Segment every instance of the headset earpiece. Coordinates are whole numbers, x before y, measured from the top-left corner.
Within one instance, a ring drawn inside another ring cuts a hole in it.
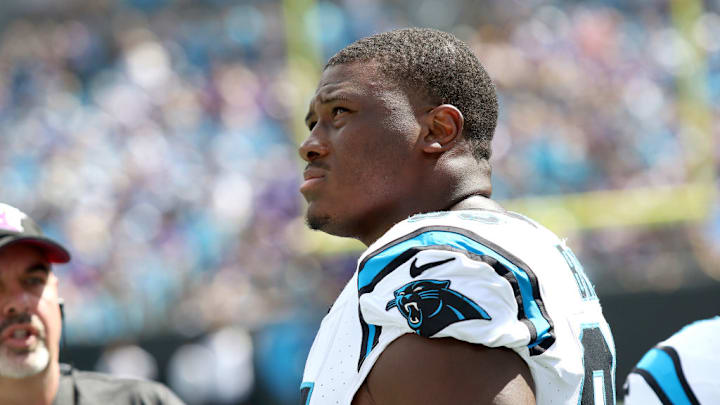
[[[59,310],[60,308],[61,319],[63,322],[64,324],[64,300],[63,298],[59,298],[58,300]]]

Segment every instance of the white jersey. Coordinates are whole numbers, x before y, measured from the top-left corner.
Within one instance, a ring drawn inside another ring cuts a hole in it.
[[[646,353],[629,375],[625,387],[625,405],[676,404],[720,404],[720,377],[716,374],[720,364],[720,316],[709,319],[695,322],[687,326]]]
[[[518,214],[487,210],[466,210],[417,215],[397,224],[366,250],[359,259],[357,270],[322,322],[308,357],[301,387],[302,404],[349,404],[383,350],[394,340],[403,334],[412,333],[431,338],[449,337],[490,347],[507,347],[517,352],[527,364],[534,379],[538,404],[615,404],[615,347],[609,327],[603,316],[597,297],[580,264],[568,247],[549,230]]]

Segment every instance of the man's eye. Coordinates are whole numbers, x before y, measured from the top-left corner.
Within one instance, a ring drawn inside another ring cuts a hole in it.
[[[308,125],[309,130],[312,131],[316,124],[316,122],[312,121],[314,122],[310,122]]]
[[[337,115],[345,112],[349,112],[349,110],[343,107],[334,107],[332,110],[332,114],[333,116],[337,116]]]
[[[36,286],[43,285],[45,284],[45,280],[44,278],[36,277],[33,277],[26,279],[25,282],[28,286],[32,286],[32,287]]]

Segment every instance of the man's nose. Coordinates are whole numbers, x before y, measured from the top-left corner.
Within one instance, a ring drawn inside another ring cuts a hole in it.
[[[310,136],[303,141],[298,150],[301,157],[304,161],[311,162],[327,155],[329,151],[325,138],[319,123],[317,123],[310,133]]]
[[[30,307],[31,300],[27,292],[21,291],[12,294],[6,298],[2,304],[0,309],[3,316],[12,316],[27,312]]]

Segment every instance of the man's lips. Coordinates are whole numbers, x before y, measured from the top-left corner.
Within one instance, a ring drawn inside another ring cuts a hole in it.
[[[303,176],[306,181],[309,180],[326,177],[325,176],[326,170],[324,169],[313,167],[309,167],[304,170],[303,175]]]
[[[308,191],[318,184],[325,180],[326,174],[327,173],[325,169],[314,167],[309,167],[304,170],[303,175],[305,181],[301,184],[300,188],[300,192],[304,193]]]
[[[4,345],[19,349],[30,347],[38,339],[38,330],[30,324],[18,324],[7,327],[0,336],[0,342]]]

